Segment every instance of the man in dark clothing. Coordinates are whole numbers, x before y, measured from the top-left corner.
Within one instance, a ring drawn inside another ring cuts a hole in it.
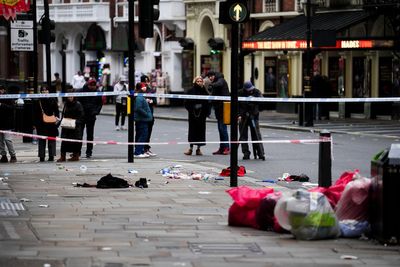
[[[229,137],[227,127],[223,122],[223,101],[213,101],[213,106],[215,111],[215,115],[217,120],[219,134],[220,142],[221,142],[218,150],[212,153],[215,155],[226,155],[230,154],[229,141]],[[227,82],[226,81],[221,73],[212,71],[209,71],[207,75],[211,82],[209,86],[209,90],[211,91],[211,95],[216,96],[229,96],[230,94]]]
[[[250,128],[251,136],[252,141],[261,141],[262,139],[259,126],[259,105],[257,102],[249,101],[239,101],[239,121],[240,141],[248,141],[248,128]],[[250,81],[246,81],[243,86],[243,89],[239,90],[238,95],[240,97],[262,97],[261,92],[257,89],[254,86]],[[264,148],[262,143],[253,143],[253,148],[254,158],[257,159],[257,157],[265,161]],[[243,160],[249,160],[251,152],[250,152],[248,143],[241,143],[241,146],[243,154]]]
[[[86,97],[79,97],[78,100],[82,105],[84,110],[84,122],[82,128],[82,136],[86,126],[86,141],[93,141],[94,137],[94,129],[95,125],[96,117],[100,112],[102,108],[102,98],[97,96],[90,96]],[[81,90],[77,90],[77,92],[97,92],[98,90],[97,83],[95,79],[91,78],[85,85]],[[93,145],[92,143],[87,143],[86,154],[86,158],[92,158]]]

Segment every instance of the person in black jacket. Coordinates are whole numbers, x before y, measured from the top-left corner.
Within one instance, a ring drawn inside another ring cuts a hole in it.
[[[190,144],[190,148],[183,154],[188,155],[192,155],[193,149],[194,144],[191,142],[195,142],[197,146],[196,155],[203,155],[200,149],[200,147],[205,145],[206,135],[206,119],[209,114],[209,105],[207,100],[193,99],[187,99],[184,103],[185,107],[188,112],[188,121],[189,125],[188,134],[188,141]],[[201,76],[197,76],[193,82],[193,87],[186,93],[189,95],[208,95],[208,93],[204,86],[203,78]]]
[[[61,133],[61,138],[80,140],[82,140],[82,135],[83,131],[82,128],[84,121],[84,111],[83,107],[80,102],[77,101],[75,97],[67,97],[64,106],[63,111],[62,118],[68,118],[76,120],[76,124],[75,129],[62,128]],[[66,162],[66,152],[72,152],[72,157],[67,160],[70,161],[79,161],[81,147],[82,143],[78,142],[62,141],[61,146],[61,155],[57,162]]]
[[[82,126],[82,135],[83,137],[83,132],[86,126],[86,141],[93,141],[94,137],[94,129],[95,125],[96,117],[100,112],[102,108],[102,98],[98,96],[89,96],[87,97],[79,97],[79,101],[82,105],[84,109],[84,122]],[[98,90],[96,79],[90,78],[85,86],[81,90],[77,90],[77,92],[97,92]],[[93,150],[93,143],[87,143],[86,150],[86,158],[91,158]]]
[[[1,113],[0,122],[0,130],[5,130],[9,131],[14,129],[14,105],[13,100],[9,99],[0,99],[0,115]],[[0,151],[1,157],[0,162],[4,163],[8,162],[7,153],[5,147],[7,146],[8,151],[10,155],[10,163],[14,163],[17,161],[12,139],[10,134],[6,133],[0,133]],[[6,88],[0,84],[0,94],[6,94]]]
[[[251,137],[252,141],[261,141],[262,139],[259,126],[259,105],[257,102],[249,101],[239,101],[239,128],[240,134],[239,141],[248,141],[248,128],[250,128]],[[262,97],[261,92],[257,89],[254,86],[250,81],[245,81],[243,87],[243,89],[239,90],[238,95],[240,97]],[[257,159],[257,157],[265,161],[264,148],[262,143],[253,143],[253,148],[254,158]],[[243,154],[243,160],[249,160],[251,152],[250,152],[248,143],[241,143],[241,146]]]
[[[57,137],[59,133],[58,131],[58,127],[56,123],[45,123],[43,120],[43,113],[49,116],[53,115],[58,118],[60,118],[60,114],[58,107],[57,99],[53,98],[40,98],[35,101],[34,112],[34,119],[33,123],[38,135],[53,137]],[[56,154],[56,143],[55,139],[50,140],[44,139],[39,138],[38,143],[38,155],[40,159],[40,162],[44,162],[45,158],[46,150],[46,141],[48,148],[48,161],[54,161],[54,157]],[[41,91],[44,94],[50,93],[47,87],[43,87]]]
[[[219,134],[220,142],[219,149],[212,154],[216,155],[226,155],[230,154],[229,143],[229,137],[227,127],[223,122],[223,101],[213,101],[213,106],[215,111],[215,115],[217,120]],[[207,75],[211,82],[209,90],[213,96],[229,96],[230,94],[229,90],[228,85],[222,74],[214,71],[209,71]]]

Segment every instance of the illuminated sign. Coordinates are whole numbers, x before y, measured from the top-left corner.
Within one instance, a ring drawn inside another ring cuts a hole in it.
[[[286,41],[248,41],[242,42],[242,49],[259,50],[302,50],[307,48],[307,40],[302,40]],[[324,49],[361,49],[384,48],[391,48],[395,45],[393,40],[336,40],[336,46],[328,47],[321,47]],[[312,41],[309,46],[312,48]]]

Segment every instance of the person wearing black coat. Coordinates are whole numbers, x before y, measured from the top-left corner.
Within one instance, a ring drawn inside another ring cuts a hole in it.
[[[14,129],[14,110],[15,106],[12,99],[0,99],[0,130],[5,130],[9,131]],[[5,147],[7,146],[8,151],[10,155],[10,163],[14,163],[17,161],[12,139],[10,134],[6,133],[0,133],[0,151],[1,157],[0,162],[4,163],[8,162],[7,153]],[[6,88],[0,84],[0,94],[6,94]]]
[[[82,140],[82,136],[83,132],[82,128],[84,124],[84,110],[82,104],[78,101],[77,101],[75,97],[67,97],[67,100],[65,102],[62,114],[62,118],[70,118],[76,120],[76,125],[75,129],[62,128],[61,133],[61,138],[80,140]],[[62,162],[66,161],[66,152],[72,152],[72,157],[67,160],[70,161],[79,161],[81,146],[82,148],[82,142],[76,142],[62,141],[61,146],[61,155],[57,162]]]
[[[248,129],[250,128],[251,137],[252,141],[261,141],[262,138],[259,126],[259,103],[251,101],[239,101],[239,128],[240,134],[239,141],[248,141]],[[261,92],[257,89],[254,86],[250,81],[245,81],[242,89],[238,91],[238,97],[262,97]],[[254,158],[257,159],[257,157],[265,161],[264,148],[262,143],[253,143],[253,148]],[[243,160],[249,160],[251,152],[250,152],[248,143],[241,143],[242,152],[244,156],[243,155]]]
[[[230,154],[229,143],[229,137],[227,127],[223,122],[223,101],[213,101],[213,106],[215,111],[215,115],[217,120],[219,134],[220,142],[221,142],[218,150],[212,153],[215,155],[226,155]],[[218,72],[210,71],[207,74],[207,75],[211,82],[209,86],[213,96],[229,96],[230,94],[228,85],[222,74]]]
[[[82,126],[82,135],[83,137],[83,132],[86,126],[86,137],[87,141],[93,141],[94,137],[94,129],[95,125],[96,117],[100,112],[102,108],[102,98],[97,96],[90,96],[86,97],[79,97],[79,101],[82,105],[84,110],[84,122]],[[77,90],[77,92],[97,92],[98,90],[96,79],[90,78],[87,83],[81,90]],[[91,158],[93,150],[93,143],[87,143],[86,150],[86,158]]]
[[[54,98],[40,98],[35,101],[34,108],[34,118],[33,122],[36,129],[38,135],[53,137],[57,137],[59,133],[57,123],[45,123],[43,120],[43,113],[49,116],[53,115],[58,118],[60,118],[60,113],[58,107],[58,100]],[[40,158],[40,162],[44,162],[45,158],[46,150],[46,143],[47,141],[48,153],[48,161],[53,161],[56,154],[56,139],[48,140],[39,138],[38,143],[38,157]],[[48,89],[45,86],[42,90],[43,94],[49,93]]]
[[[188,134],[188,141],[190,144],[190,148],[183,154],[188,155],[192,155],[194,143],[197,145],[196,155],[203,155],[200,149],[200,147],[205,145],[206,135],[206,119],[209,114],[209,105],[207,100],[195,99],[186,99],[184,105],[188,112],[188,121],[189,125]],[[186,93],[189,95],[208,95],[208,93],[204,86],[203,78],[201,76],[197,76],[193,82],[193,87]]]

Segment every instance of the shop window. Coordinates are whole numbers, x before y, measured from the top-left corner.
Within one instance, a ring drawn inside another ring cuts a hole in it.
[[[277,70],[276,65],[276,58],[265,58],[264,62],[265,76],[264,74],[265,80],[265,88],[264,92],[268,95],[276,96],[277,92],[277,88],[276,73]]]
[[[381,57],[379,60],[379,97],[391,97],[392,95],[392,58],[386,57]]]
[[[364,97],[365,91],[364,83],[365,73],[365,58],[363,57],[353,57],[353,97],[357,98]]]
[[[278,97],[280,97],[285,98],[289,96],[288,87],[289,75],[289,71],[288,60],[284,59],[286,60],[279,60],[278,63],[278,77],[279,81],[278,90]]]

